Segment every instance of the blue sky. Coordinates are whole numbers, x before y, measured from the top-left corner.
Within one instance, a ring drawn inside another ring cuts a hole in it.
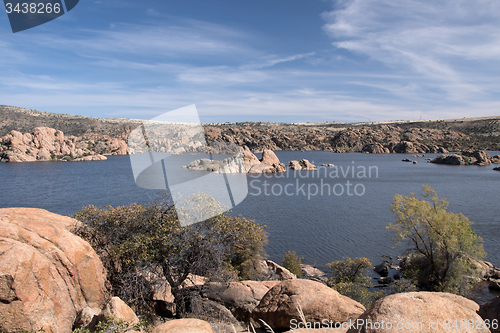
[[[498,0],[249,0],[178,0],[160,1],[105,0],[99,1],[82,0],[69,14],[45,24],[16,34],[11,32],[6,13],[0,15],[0,104],[17,106],[46,111],[108,118],[115,117],[150,119],[162,113],[195,103],[202,122],[251,121],[303,122],[332,121],[345,122],[411,119],[436,119],[500,115],[500,4]]]

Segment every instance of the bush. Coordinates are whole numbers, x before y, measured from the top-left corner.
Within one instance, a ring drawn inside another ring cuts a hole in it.
[[[370,291],[369,288],[374,288],[370,278],[367,274],[369,269],[373,268],[372,263],[366,258],[358,258],[354,259],[348,258],[344,258],[344,260],[332,262],[327,264],[327,267],[331,268],[331,276],[329,279],[329,285],[341,294],[357,301],[367,307],[374,301],[384,295],[382,291]]]
[[[446,211],[448,203],[445,199],[439,200],[435,191],[426,184],[423,189],[422,199],[418,199],[412,192],[410,196],[403,196],[396,194],[392,203],[391,210],[397,215],[396,224],[389,224],[387,228],[396,231],[395,243],[408,239],[411,246],[405,265],[404,277],[414,279],[420,290],[437,291],[443,291],[466,295],[474,286],[473,282],[478,273],[474,263],[482,260],[485,256],[481,237],[477,236],[471,227],[472,223],[467,218],[461,214],[450,213]]]
[[[297,256],[296,252],[294,251],[288,251],[284,256],[282,262],[283,267],[287,269],[292,273],[299,277],[303,276],[302,270],[301,268],[302,258]]]
[[[75,229],[75,233],[86,239],[99,255],[108,272],[108,277],[113,288],[113,293],[140,312],[142,307],[146,306],[151,293],[151,278],[160,275],[169,283],[175,297],[180,287],[189,274],[202,275],[216,281],[232,280],[251,276],[254,263],[265,255],[263,248],[267,240],[263,227],[240,216],[235,217],[222,214],[186,227],[181,227],[173,205],[156,203],[148,206],[134,205],[117,207],[97,208],[88,205],[73,216],[82,223]],[[205,206],[209,209],[220,208],[214,199],[203,194],[199,194],[190,199],[197,204]]]
[[[73,330],[73,333],[92,333],[90,332],[99,333],[108,333],[131,332],[136,332],[138,331],[145,332],[149,331],[149,326],[146,321],[142,320],[136,325],[132,325],[126,322],[121,319],[114,319],[112,316],[105,321],[102,321],[97,324],[95,328],[95,332],[85,328],[80,328]]]

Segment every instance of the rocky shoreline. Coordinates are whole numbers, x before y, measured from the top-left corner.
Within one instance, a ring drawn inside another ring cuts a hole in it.
[[[176,332],[181,333],[248,332],[247,325],[272,329],[279,332],[303,328],[294,332],[320,333],[329,332],[345,333],[381,331],[370,328],[369,322],[392,324],[384,332],[401,332],[399,325],[403,321],[425,326],[414,328],[413,332],[438,332],[446,329],[426,329],[430,323],[443,323],[470,319],[482,327],[467,327],[459,332],[499,332],[498,327],[491,324],[500,320],[500,297],[493,298],[480,306],[473,301],[457,295],[439,292],[405,292],[388,295],[377,300],[368,308],[327,286],[325,274],[312,266],[301,265],[304,278],[299,278],[283,267],[269,260],[261,260],[256,268],[264,279],[260,281],[251,280],[224,282],[210,282],[206,277],[191,275],[184,281],[179,296],[188,304],[186,317],[182,319],[172,318],[175,312],[174,297],[165,279],[155,283],[151,301],[156,303],[156,318],[149,332],[158,333]],[[0,327],[4,333],[21,330],[70,333],[76,328],[88,328],[93,330],[98,322],[113,319],[120,320],[129,327],[124,332],[144,332],[138,327],[139,319],[132,309],[119,298],[111,296],[105,270],[99,257],[86,241],[70,231],[78,221],[40,209],[26,208],[0,208]],[[484,261],[476,266],[480,275],[489,282],[493,290],[500,281],[500,269]],[[383,276],[389,272],[390,261],[374,267]],[[330,326],[313,326],[326,322]],[[485,322],[489,322],[491,330],[485,328]],[[360,323],[354,326],[347,324],[353,322]]]
[[[217,153],[220,147],[230,145],[245,147],[258,154],[266,150],[321,150],[341,153],[348,152],[379,153],[404,153],[419,154],[469,150],[500,150],[500,117],[489,118],[471,118],[429,121],[400,121],[376,123],[309,123],[297,124],[252,122],[234,123],[202,124],[206,139],[213,153]],[[2,161],[63,160],[72,160],[92,155],[127,154],[126,141],[134,128],[143,124],[145,120],[129,119],[105,119],[50,113],[0,105],[0,152]],[[48,151],[34,151],[44,148],[27,142],[23,145],[11,144],[11,138],[30,141],[29,136],[33,136],[38,128],[50,128],[54,131],[65,133],[66,145],[71,150],[59,149],[56,144],[63,145],[56,140],[48,146]],[[167,139],[159,143],[167,150],[184,152],[175,147],[175,142]],[[198,152],[202,136],[192,145],[187,145],[185,151]]]

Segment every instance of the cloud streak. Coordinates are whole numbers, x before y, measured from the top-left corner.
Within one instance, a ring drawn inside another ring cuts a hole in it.
[[[446,0],[437,2],[425,0],[351,0],[341,2],[333,11],[322,14],[326,22],[324,29],[334,40],[333,45],[339,48],[366,55],[383,64],[392,70],[418,74],[428,79],[428,84],[445,90],[448,98],[456,100],[471,98],[474,94],[483,92],[485,88],[467,79],[471,68],[485,76],[491,75],[491,68],[500,68],[500,2],[493,0]]]

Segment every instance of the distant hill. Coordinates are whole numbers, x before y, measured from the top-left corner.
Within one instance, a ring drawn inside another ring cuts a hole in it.
[[[66,135],[82,136],[91,133],[106,135],[113,137],[125,139],[130,132],[140,124],[140,120],[124,119],[118,118],[104,119],[64,114],[51,113],[16,107],[0,105],[0,137],[4,136],[12,130],[16,130],[23,133],[27,132],[31,133],[35,127],[50,127],[61,131]]]
[[[281,150],[328,150],[338,152],[403,152],[414,153],[437,152],[446,150],[481,149],[500,150],[500,116],[467,118],[427,121],[403,121],[359,123],[303,123],[297,124],[254,122],[211,124],[203,125],[208,141],[235,143],[240,146],[246,146],[257,152],[264,149]],[[42,126],[56,129],[67,135],[80,136],[92,134],[109,136],[113,138],[126,139],[129,133],[143,121],[134,119],[123,119],[119,118],[105,119],[44,112],[16,107],[0,106],[0,138],[13,130],[30,134],[34,128]]]

